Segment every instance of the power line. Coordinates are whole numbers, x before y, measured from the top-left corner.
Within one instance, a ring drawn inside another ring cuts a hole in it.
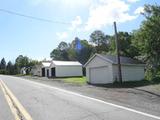
[[[69,22],[55,21],[48,19],[37,17],[24,14],[23,14],[16,12],[4,9],[0,8],[0,12],[6,13],[18,16],[27,18],[41,21],[46,22],[60,24],[70,25],[73,24]]]

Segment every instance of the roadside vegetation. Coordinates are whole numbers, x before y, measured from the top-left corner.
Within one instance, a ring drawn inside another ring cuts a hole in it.
[[[66,78],[55,78],[55,80],[60,80],[64,82],[69,83],[80,85],[82,85],[86,84],[86,77],[70,77]]]
[[[145,79],[150,81],[146,81],[149,83],[152,81],[160,79],[160,32],[159,28],[160,24],[160,6],[156,4],[157,5],[145,5],[144,7],[144,11],[142,14],[145,19],[142,22],[139,29],[133,31],[129,33],[124,31],[122,31],[118,32],[118,38],[120,45],[120,55],[138,59],[146,63],[146,70]],[[115,55],[116,53],[115,36],[106,34],[102,31],[100,30],[96,30],[91,33],[90,38],[89,40],[79,39],[77,36],[71,43],[67,43],[63,41],[59,43],[58,47],[54,49],[50,52],[50,57],[55,60],[77,60],[83,64],[85,64],[92,55],[96,53],[105,54],[110,54]],[[38,61],[32,60],[25,56],[20,55],[15,61],[15,63],[7,62],[7,66],[4,57],[1,61],[0,66],[0,73],[3,74],[18,74],[21,68],[26,67],[28,68],[33,66],[38,63]],[[75,78],[66,79],[64,81],[72,82],[74,81],[82,83],[85,81],[83,80],[78,80]]]

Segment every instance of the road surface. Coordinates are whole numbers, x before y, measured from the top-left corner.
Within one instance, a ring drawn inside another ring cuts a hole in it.
[[[58,88],[47,85],[45,85],[20,78],[8,76],[4,76],[0,75],[0,80],[4,82],[5,84],[13,94],[18,100],[32,118],[34,120],[156,120],[160,119],[160,117],[145,113],[124,107],[109,103],[93,98],[92,98],[68,91]],[[0,101],[0,108],[3,103],[6,104],[4,101],[1,91],[0,92],[0,100],[3,99],[3,100],[2,104]],[[3,113],[9,114],[10,111],[3,111]],[[11,118],[7,118],[4,120],[12,120]],[[3,110],[0,110],[0,114],[1,112]]]

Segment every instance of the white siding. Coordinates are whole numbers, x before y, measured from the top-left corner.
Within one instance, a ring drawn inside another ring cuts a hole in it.
[[[89,70],[90,74],[89,78],[90,76],[90,83],[95,84],[103,84],[112,83],[113,82],[112,75],[112,74],[108,66],[106,66],[102,67],[90,68],[90,72]]]
[[[31,70],[31,73],[35,76],[42,76],[42,73],[41,66],[34,68]]]
[[[97,56],[91,60],[90,63],[89,62],[86,68],[86,73],[87,81],[94,84],[98,83],[100,84],[111,83],[113,80],[112,68],[112,64],[108,62],[105,61]]]
[[[45,67],[45,77],[51,77],[51,71],[50,67]],[[49,76],[47,76],[47,70],[49,70]]]
[[[122,77],[123,81],[131,81],[140,80],[144,79],[144,66],[132,65],[123,65],[121,66],[122,72]],[[113,78],[115,81],[116,77],[118,80],[118,66],[117,65],[113,65]]]
[[[82,66],[56,66],[56,71],[55,69],[56,73],[56,77],[62,77],[75,76],[82,76]]]

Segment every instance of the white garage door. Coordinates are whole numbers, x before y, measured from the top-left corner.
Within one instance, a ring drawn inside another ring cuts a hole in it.
[[[91,68],[90,71],[90,83],[95,84],[101,84],[112,83],[112,76],[110,70],[109,72],[109,67],[97,67],[95,68]]]

